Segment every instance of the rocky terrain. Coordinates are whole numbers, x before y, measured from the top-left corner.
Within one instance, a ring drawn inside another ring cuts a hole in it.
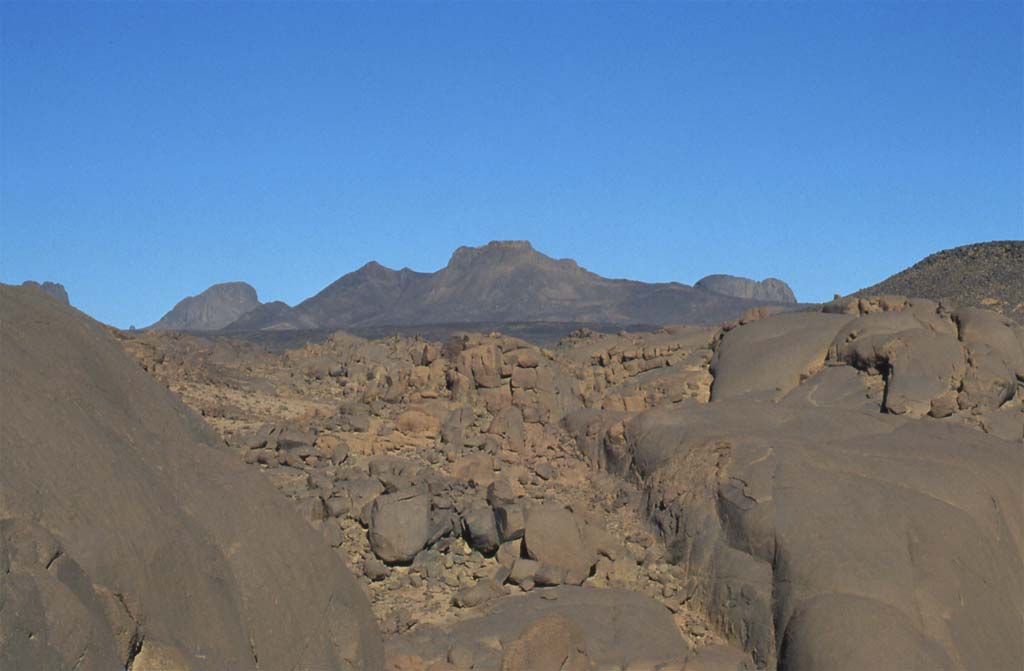
[[[425,327],[444,328],[444,338],[462,325],[490,323],[499,325],[560,324],[593,327],[675,323],[709,324],[735,318],[747,309],[758,305],[796,303],[786,283],[772,279],[761,282],[726,276],[705,277],[706,287],[693,287],[677,283],[650,284],[631,280],[605,278],[583,269],[570,259],[553,259],[537,251],[526,241],[507,241],[456,249],[446,267],[432,273],[389,269],[373,261],[345,275],[315,295],[293,307],[281,302],[259,304],[248,284],[244,302],[233,293],[226,298],[226,287],[238,288],[240,283],[215,286],[197,297],[184,300],[151,328],[167,330],[204,331],[222,329],[236,334],[266,331],[340,329],[367,336],[398,332],[412,334]],[[559,328],[559,338],[572,329]]]
[[[276,355],[251,342],[157,332],[115,334],[129,354],[209,423],[244,463],[270,481],[359,577],[380,626],[390,669],[974,669],[1018,669],[1023,657],[1022,555],[1024,456],[1024,329],[992,311],[951,307],[926,299],[881,296],[838,300],[815,311],[795,313],[760,307],[720,327],[683,326],[611,335],[580,330],[549,349],[497,333],[463,333],[438,343],[413,336],[366,340],[344,333]]]
[[[857,296],[889,294],[918,296],[938,300],[945,300],[957,305],[990,309],[1024,324],[1024,240],[1011,240],[973,244],[941,251],[898,273],[877,284],[857,292]]]

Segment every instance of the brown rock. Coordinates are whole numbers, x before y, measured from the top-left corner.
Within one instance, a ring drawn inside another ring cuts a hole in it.
[[[431,438],[435,438],[440,434],[441,424],[438,419],[424,412],[417,410],[407,410],[400,415],[396,420],[395,425],[397,430],[408,435],[421,436]]]
[[[369,515],[369,530],[368,535],[371,547],[376,555],[386,563],[402,563],[412,561],[416,554],[425,547],[430,535],[430,508],[429,497],[416,491],[381,495],[373,502]]]
[[[554,504],[546,504],[529,509],[527,517],[523,541],[526,553],[530,558],[565,571],[565,581],[570,584],[580,584],[587,578],[596,560],[596,556],[584,544],[575,516],[571,512]]]
[[[525,449],[524,425],[522,413],[517,407],[506,407],[496,414],[487,430],[488,434],[500,437],[503,441],[503,446],[517,453],[523,453]]]
[[[509,644],[502,657],[500,671],[589,671],[591,667],[583,634],[574,623],[565,618],[557,616],[550,616],[532,623],[516,640]]]
[[[494,481],[494,461],[492,457],[484,453],[477,453],[464,457],[453,464],[451,470],[453,477],[470,483],[480,487],[485,487]]]

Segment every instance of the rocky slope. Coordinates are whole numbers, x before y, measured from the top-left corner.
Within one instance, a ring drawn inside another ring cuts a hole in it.
[[[579,331],[549,350],[503,335],[466,334],[438,343],[410,337],[369,341],[343,334],[275,356],[249,343],[158,333],[120,334],[129,352],[216,428],[243,460],[266,475],[360,576],[387,639],[387,667],[394,669],[530,669],[546,650],[556,650],[556,668],[771,669],[1017,669],[1023,656],[1022,574],[1024,452],[1024,330],[989,310],[947,309],[931,300],[886,297],[837,301],[816,312],[776,314],[761,308],[721,327],[677,327],[615,336]]]
[[[0,554],[0,668],[162,671],[310,668],[347,670],[381,668],[381,640],[365,597],[343,564],[294,513],[266,479],[246,468],[216,437],[207,425],[130,360],[100,324],[36,291],[0,285]]]
[[[148,328],[159,330],[211,331],[223,328],[261,305],[256,290],[245,282],[230,282],[213,285],[198,295],[185,298],[159,320]]]
[[[959,247],[939,252],[873,286],[860,290],[855,296],[881,295],[885,294],[913,296],[945,301],[955,306],[988,308],[1024,323],[1024,240],[986,242]]]

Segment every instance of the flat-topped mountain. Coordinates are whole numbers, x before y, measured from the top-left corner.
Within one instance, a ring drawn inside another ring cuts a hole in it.
[[[662,323],[675,322],[706,323],[737,316],[751,305],[747,302],[714,294],[676,283],[649,284],[630,280],[606,278],[586,270],[570,259],[554,259],[536,251],[527,241],[495,242],[477,248],[461,247],[454,252],[447,266],[434,273],[405,275],[396,284],[402,289],[387,308],[359,322],[361,326],[421,324],[476,321],[516,322],[553,321],[615,323]],[[315,298],[297,307],[300,311],[315,302]],[[332,326],[344,326],[336,321]]]
[[[715,274],[704,277],[695,283],[695,287],[727,295],[743,298],[784,303],[797,303],[796,298],[791,288],[783,281],[776,278],[770,278],[760,281],[724,274]]]
[[[996,241],[968,245],[941,251],[931,255],[914,265],[872,286],[856,292],[856,296],[892,294],[928,298],[934,300],[946,300],[957,306],[970,307],[982,307],[996,311],[1020,322],[1024,320],[1024,240]]]
[[[256,304],[229,323],[222,320],[166,317],[153,326],[157,329],[251,331],[312,329],[361,329],[366,332],[394,327],[471,324],[555,323],[620,325],[682,323],[708,324],[735,318],[754,305],[793,303],[792,293],[784,283],[778,282],[787,291],[772,293],[776,286],[733,277],[733,281],[761,288],[735,292],[713,290],[676,283],[647,283],[631,280],[606,278],[584,269],[571,259],[555,259],[538,252],[527,241],[500,241],[477,247],[458,247],[445,267],[431,274],[407,269],[393,270],[373,261],[347,274],[293,308],[283,303]],[[190,315],[199,307],[189,304]]]
[[[213,285],[198,295],[185,298],[175,305],[173,309],[149,328],[160,330],[209,331],[221,329],[261,305],[256,290],[245,282],[229,282]]]

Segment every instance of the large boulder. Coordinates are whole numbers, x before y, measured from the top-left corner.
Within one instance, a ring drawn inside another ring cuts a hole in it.
[[[430,501],[429,496],[415,489],[378,496],[374,501],[370,512],[369,531],[369,542],[374,553],[382,560],[388,563],[403,563],[412,561],[416,554],[425,547],[430,537]]]
[[[502,597],[493,603],[485,615],[455,623],[445,627],[426,624],[388,642],[389,654],[414,652],[426,660],[441,658],[453,648],[471,652],[476,669],[498,669],[503,661],[507,669],[543,669],[552,667],[519,665],[532,660],[539,664],[545,659],[544,651],[555,650],[566,653],[558,662],[570,660],[574,663],[589,659],[598,669],[621,668],[681,668],[688,657],[687,647],[669,610],[655,600],[638,593],[625,590],[562,586],[520,596]],[[540,632],[550,629],[550,638]],[[707,667],[697,665],[689,668],[702,669]]]
[[[3,545],[0,549],[0,668],[157,668],[254,670],[258,668],[377,669],[382,665],[382,643],[366,599],[338,556],[300,519],[268,481],[227,449],[198,417],[130,360],[100,324],[34,290],[0,286],[0,509]]]
[[[408,435],[432,438],[436,437],[440,434],[441,428],[441,424],[438,419],[420,410],[412,409],[406,411],[399,415],[395,422],[396,429]]]
[[[487,505],[478,505],[464,513],[464,526],[467,539],[471,547],[486,555],[492,555],[498,548],[501,541],[499,534],[494,511]]]
[[[523,415],[519,407],[507,407],[498,412],[487,429],[488,434],[496,436],[500,439],[503,446],[517,453],[522,453],[525,448],[525,437]]]
[[[548,503],[532,507],[527,513],[523,542],[527,556],[549,567],[557,568],[564,572],[565,582],[573,584],[579,584],[588,577],[596,560],[596,554],[585,544],[578,520],[573,513],[557,505]]]
[[[548,616],[530,624],[519,637],[510,643],[503,652],[501,663],[501,671],[590,671],[591,665],[582,631],[569,619],[557,616]]]

